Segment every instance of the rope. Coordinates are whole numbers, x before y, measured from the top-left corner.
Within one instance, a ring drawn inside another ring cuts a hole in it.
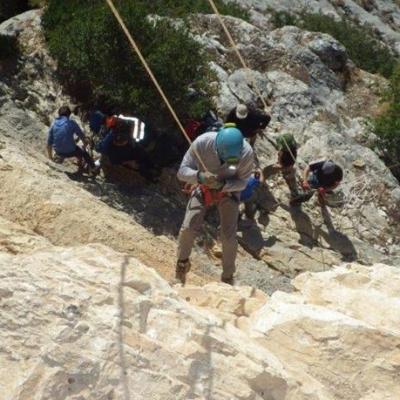
[[[250,69],[244,60],[235,41],[227,28],[225,23],[215,4],[214,0],[208,0],[211,7],[215,13],[222,27],[240,61],[244,69]],[[251,77],[253,88],[258,96],[262,102],[265,110],[266,112],[269,108],[260,91],[258,88],[258,84],[253,76]],[[284,143],[294,162],[297,160],[294,155],[285,138],[282,137]]]
[[[126,36],[131,46],[134,51],[138,56],[144,67],[149,76],[156,87],[160,95],[164,101],[173,117],[180,129],[182,133],[191,146],[192,142],[171,105],[169,101],[157,80],[148,64],[142,54],[140,50],[129,31],[120,14],[114,5],[113,0],[106,0],[106,1]],[[193,146],[192,149],[197,158],[198,158],[199,162],[205,171],[208,172],[208,170],[205,164],[196,149]]]

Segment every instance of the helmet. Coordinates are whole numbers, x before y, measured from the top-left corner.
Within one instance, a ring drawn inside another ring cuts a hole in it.
[[[243,147],[243,143],[244,141],[243,136],[239,129],[232,127],[226,127],[219,130],[216,137],[216,146],[218,154],[222,161],[226,162],[230,164],[237,164],[239,161]]]

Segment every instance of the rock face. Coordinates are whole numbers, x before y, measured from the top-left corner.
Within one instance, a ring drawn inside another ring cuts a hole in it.
[[[255,25],[230,17],[225,18],[250,69],[242,69],[214,15],[198,15],[192,25],[193,33],[207,48],[213,60],[212,65],[218,76],[219,94],[215,99],[222,116],[239,101],[255,102],[258,96],[251,82],[256,81],[259,90],[271,103],[272,121],[266,138],[258,141],[256,149],[262,166],[276,162],[276,151],[271,143],[280,132],[292,132],[300,145],[298,160],[299,174],[308,162],[323,157],[333,158],[345,168],[345,178],[341,187],[347,203],[343,209],[322,210],[312,201],[301,209],[288,208],[288,189],[280,176],[271,179],[257,194],[259,209],[258,226],[241,226],[238,280],[271,292],[277,287],[282,287],[300,271],[322,271],[342,262],[358,260],[367,264],[384,261],[389,264],[397,264],[400,253],[400,229],[399,224],[400,186],[375,153],[366,146],[365,117],[377,112],[379,105],[378,90],[386,85],[383,79],[356,69],[342,46],[328,35],[306,32],[294,27],[270,30],[266,15],[260,15]],[[6,75],[0,85],[0,129],[4,167],[0,172],[4,183],[10,189],[0,195],[0,209],[31,229],[36,229],[55,244],[70,245],[99,242],[128,253],[159,268],[164,277],[170,276],[175,259],[175,240],[183,215],[186,199],[181,195],[174,171],[163,174],[163,186],[145,187],[141,181],[122,189],[106,180],[73,182],[64,176],[71,173],[71,167],[48,164],[43,155],[48,125],[57,108],[69,100],[55,78],[55,64],[45,47],[40,26],[40,11],[31,11],[0,25],[0,32],[18,36],[23,50],[16,75]],[[208,259],[201,246],[196,251],[194,259],[202,276],[218,276],[221,271],[213,266],[218,259]],[[128,216],[110,209],[82,191],[86,189],[105,202]],[[58,188],[57,196],[52,193],[54,186]],[[11,196],[11,187],[18,195]],[[154,246],[162,251],[152,252]]]
[[[91,245],[67,248],[53,246],[34,233],[2,220],[0,232],[0,306],[2,312],[0,335],[0,400],[123,399],[215,399],[282,400],[395,399],[399,391],[398,370],[400,366],[400,306],[400,273],[398,269],[382,265],[367,267],[354,264],[344,265],[323,273],[301,275],[293,282],[297,290],[293,295],[277,291],[271,298],[251,287],[232,288],[224,284],[211,284],[201,287],[172,288],[153,270],[145,266],[132,257],[116,252],[102,245]],[[12,252],[8,243],[14,243]]]
[[[291,132],[299,143],[298,162],[298,176],[312,160],[331,158],[344,168],[345,178],[341,187],[346,205],[341,209],[322,210],[312,201],[301,210],[288,208],[288,188],[279,176],[268,181],[258,192],[260,212],[258,228],[242,233],[241,244],[252,254],[286,274],[295,275],[297,269],[306,264],[305,270],[322,270],[341,261],[332,253],[339,252],[341,260],[362,260],[367,263],[383,261],[396,263],[399,256],[399,233],[398,196],[399,184],[376,154],[366,146],[367,131],[364,117],[376,114],[379,100],[376,94],[386,84],[382,78],[357,69],[349,58],[344,47],[328,35],[303,31],[295,27],[286,27],[272,31],[229,17],[224,17],[249,68],[243,69],[214,15],[198,16],[193,28],[214,58],[212,65],[219,79],[220,91],[215,100],[222,115],[239,102],[256,102],[258,93],[253,84],[270,101],[272,120],[264,139],[258,140],[256,147],[261,167],[275,162],[278,153],[271,143],[280,133]],[[272,243],[265,248],[265,241]]]
[[[237,2],[254,10],[253,18],[257,22],[259,14],[267,13],[271,10],[276,11],[284,11],[295,14],[304,12],[322,14],[333,16],[337,19],[347,18],[352,20],[360,25],[366,25],[372,27],[386,44],[393,48],[394,51],[400,54],[400,7],[399,3],[395,1],[377,0],[298,0],[294,1],[290,0],[240,0]]]
[[[257,194],[259,206],[258,224],[241,226],[238,281],[252,285],[233,287],[217,283],[203,284],[219,275],[217,253],[207,254],[200,245],[196,250],[188,287],[171,286],[163,278],[170,279],[174,268],[176,228],[182,217],[184,202],[172,173],[165,171],[164,184],[143,188],[143,182],[120,191],[103,177],[97,181],[76,181],[70,163],[60,167],[46,160],[43,153],[47,127],[57,107],[69,100],[55,79],[55,64],[47,52],[40,29],[40,11],[31,11],[0,25],[0,33],[18,36],[23,51],[14,72],[2,76],[0,83],[0,367],[0,400],[86,400],[171,399],[194,400],[394,400],[399,398],[400,342],[400,232],[399,223],[400,187],[378,156],[365,146],[363,118],[378,111],[377,90],[386,84],[382,78],[357,70],[342,46],[328,36],[288,27],[271,31],[267,13],[260,13],[268,5],[287,7],[294,2],[246,1],[258,9],[252,11],[252,23],[227,18],[250,68],[241,69],[214,16],[198,16],[192,30],[212,54],[220,90],[216,100],[222,114],[239,101],[255,101],[257,94],[248,82],[254,80],[271,104],[273,118],[267,139],[260,140],[256,146],[262,165],[274,162],[277,153],[270,140],[285,130],[293,133],[300,145],[299,167],[317,157],[331,156],[345,167],[346,175],[343,189],[347,202],[344,209],[321,209],[311,203],[299,210],[287,207],[287,189],[279,176],[271,180]],[[354,1],[313,1],[310,6],[324,5],[327,12],[340,16],[338,7],[348,6],[360,10]],[[379,19],[386,1],[362,2]],[[394,20],[389,29],[396,30],[396,6],[388,6]],[[287,278],[297,276],[290,286]],[[270,296],[255,287],[274,293]]]

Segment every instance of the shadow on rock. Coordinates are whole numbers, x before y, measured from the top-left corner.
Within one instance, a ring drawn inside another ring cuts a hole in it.
[[[307,247],[312,248],[317,245],[317,241],[315,235],[314,227],[312,223],[311,219],[308,214],[303,211],[300,206],[296,207],[292,207],[281,205],[282,208],[288,211],[296,227],[296,231],[298,232],[300,236],[299,243]]]
[[[275,236],[270,236],[267,240],[263,237],[259,226],[254,222],[252,224],[246,223],[249,221],[241,221],[239,224],[239,233],[238,240],[241,246],[250,254],[257,259],[261,259],[263,251],[266,247],[272,247],[276,243],[277,239]]]
[[[326,232],[322,229],[318,227],[318,234],[322,236],[324,240],[328,243],[331,248],[342,255],[342,260],[348,262],[357,260],[357,252],[354,246],[349,237],[342,233],[336,230],[334,226],[329,212],[326,207],[322,207],[321,211],[323,219],[328,231]]]

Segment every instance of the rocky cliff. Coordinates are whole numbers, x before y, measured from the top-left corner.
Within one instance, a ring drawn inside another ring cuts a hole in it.
[[[173,275],[177,231],[183,216],[185,200],[171,170],[164,170],[161,185],[146,185],[136,178],[126,184],[117,183],[103,176],[95,180],[77,178],[73,173],[75,165],[49,163],[44,154],[47,127],[58,106],[70,100],[56,79],[56,65],[47,52],[40,25],[41,11],[31,11],[0,24],[0,33],[18,36],[21,52],[14,64],[1,66],[0,93],[0,266],[0,338],[0,399],[72,399],[269,399],[333,399],[394,400],[398,397],[400,297],[399,288],[400,234],[400,186],[383,162],[369,147],[364,117],[379,112],[379,91],[387,84],[384,79],[356,68],[343,46],[327,35],[307,32],[294,27],[272,28],[268,7],[287,9],[294,2],[246,1],[252,8],[250,22],[225,17],[249,68],[243,70],[214,15],[197,15],[192,24],[193,33],[208,49],[217,78],[215,103],[222,114],[239,101],[256,101],[253,79],[271,104],[272,122],[266,137],[256,144],[262,166],[276,161],[276,151],[270,140],[282,132],[293,132],[299,144],[299,170],[315,158],[331,156],[346,168],[343,190],[346,201],[344,208],[326,210],[311,202],[299,210],[288,207],[288,190],[282,178],[276,177],[260,190],[258,224],[240,226],[238,288],[210,282],[219,279],[217,232],[209,224],[206,238],[198,242],[193,259],[195,266],[188,283],[200,286],[172,287],[167,282]],[[308,4],[341,18],[343,10],[353,10],[353,15],[379,21],[388,33],[381,38],[396,49],[398,7],[391,2],[375,1],[370,11],[351,1],[313,1]],[[390,15],[390,24],[382,16]]]
[[[400,290],[400,273],[398,269],[380,264],[370,267],[353,264],[347,264],[322,273],[304,273],[294,280],[295,293],[276,292],[270,297],[251,287],[233,287],[215,282],[201,287],[191,286],[173,289],[152,269],[126,254],[118,253],[103,245],[91,245],[72,247],[57,247],[36,233],[2,218],[0,222],[0,305],[1,312],[0,347],[0,400],[162,399],[331,400],[396,400],[400,389],[398,377],[400,365]]]

